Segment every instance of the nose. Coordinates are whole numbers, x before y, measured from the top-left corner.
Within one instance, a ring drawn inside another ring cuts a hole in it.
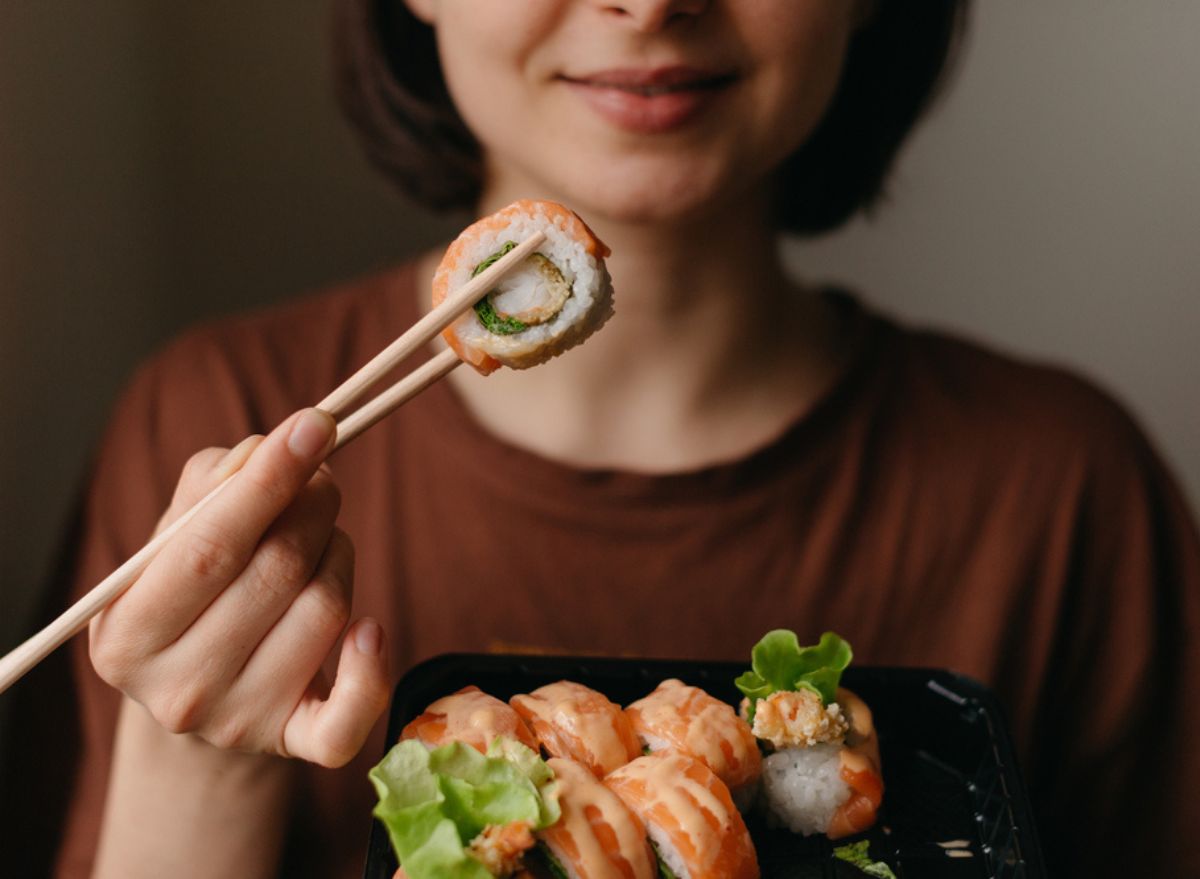
[[[709,5],[709,0],[627,0],[621,3],[602,2],[598,4],[604,12],[612,16],[621,18],[636,29],[643,32],[654,32],[674,23],[701,15]]]

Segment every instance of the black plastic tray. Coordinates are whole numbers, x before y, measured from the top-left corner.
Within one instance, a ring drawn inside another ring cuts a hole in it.
[[[900,879],[1039,879],[1046,876],[1026,794],[998,704],[988,689],[970,679],[946,671],[863,667],[848,669],[842,680],[872,707],[881,745],[886,796],[876,825],[865,834],[836,844],[868,837],[872,859],[887,861]],[[397,686],[390,711],[388,742],[395,742],[402,727],[436,699],[471,683],[502,700],[556,680],[570,679],[595,688],[622,705],[648,694],[664,678],[677,677],[735,705],[740,697],[732,682],[746,664],[531,656],[455,654],[435,658],[411,669]],[[752,815],[748,820],[764,879],[815,879],[864,875],[833,856],[833,843],[823,837],[803,837],[767,828]],[[383,826],[372,822],[364,879],[391,879],[397,865]]]

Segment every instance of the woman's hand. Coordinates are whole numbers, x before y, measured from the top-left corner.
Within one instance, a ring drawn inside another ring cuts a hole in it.
[[[133,586],[90,624],[90,654],[101,678],[146,707],[159,724],[173,733],[192,733],[221,748],[299,757],[328,767],[343,765],[358,752],[388,699],[384,635],[375,620],[359,620],[346,634],[333,687],[329,690],[320,669],[348,623],[353,575],[353,547],[346,534],[334,526],[341,498],[328,470],[320,465],[334,443],[334,421],[316,410],[303,410],[266,437],[252,437],[232,450],[209,449],[194,456],[187,464],[160,528],[172,521],[232,473],[233,480],[168,543]]]

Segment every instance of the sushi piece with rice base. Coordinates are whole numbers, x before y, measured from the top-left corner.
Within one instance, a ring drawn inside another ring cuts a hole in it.
[[[469,226],[448,248],[433,277],[432,302],[435,306],[536,231],[545,234],[545,243],[443,332],[443,337],[460,358],[485,376],[501,366],[520,369],[538,365],[580,343],[612,316],[612,283],[603,259],[611,252],[578,216],[561,205],[548,201],[520,200]]]
[[[883,787],[878,741],[869,707],[855,694],[839,685],[841,674],[853,658],[850,645],[834,633],[825,633],[816,646],[801,647],[794,632],[776,629],[764,636],[752,650],[752,669],[739,677],[735,683],[745,697],[740,710],[769,754],[764,758],[760,795],[770,820],[804,835],[823,833],[833,840],[860,832],[873,824],[882,801]]]
[[[400,863],[395,879],[508,879],[658,879],[659,869],[644,826],[622,799],[599,780],[591,766],[556,757],[544,762],[531,747],[507,734],[523,722],[510,706],[470,685],[431,704],[403,729],[402,739],[369,774],[380,800],[374,812],[386,828]],[[594,690],[568,682],[550,686],[550,694],[569,695],[594,705],[601,699],[613,709],[600,714],[625,720],[619,709]],[[477,746],[482,737],[492,737],[485,750]],[[637,751],[631,730],[625,733]]]
[[[547,763],[555,775],[561,819],[536,834],[537,846],[535,856],[543,860],[552,879],[657,879],[659,873],[656,859],[641,821],[617,794],[604,785],[588,768],[572,760],[552,757]]]
[[[667,750],[660,753],[640,757],[606,777],[604,784],[615,791],[643,822],[659,862],[662,879],[759,879],[759,870],[756,852],[747,827],[726,786],[701,760],[677,751]]]
[[[584,765],[599,778],[642,754],[641,747],[628,718],[619,706],[597,691],[576,682],[559,681],[511,698],[510,703],[533,732],[544,751],[551,756],[570,758]]]
[[[511,706],[471,685],[431,703],[424,711],[405,726],[400,735],[401,740],[415,739],[431,749],[453,742],[462,742],[485,754],[496,738],[511,738],[536,752],[538,748],[537,740],[522,718]]]
[[[660,683],[652,693],[626,707],[625,713],[642,745],[651,753],[672,749],[698,758],[725,783],[739,809],[744,811],[751,805],[762,770],[761,755],[754,735],[746,721],[739,716],[731,706],[697,687],[688,685],[677,679],[669,679]]]

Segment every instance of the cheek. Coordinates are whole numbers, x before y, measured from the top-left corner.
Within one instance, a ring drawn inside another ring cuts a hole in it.
[[[795,0],[789,0],[793,5],[767,22],[759,22],[752,32],[761,36],[752,50],[754,57],[762,59],[759,69],[759,98],[755,107],[761,129],[775,129],[774,151],[781,160],[802,145],[815,128],[831,103],[841,76],[847,48],[852,32],[853,9],[850,3],[799,3]]]
[[[524,0],[520,15],[513,15],[508,3],[495,0],[451,0],[442,4],[435,30],[444,77],[453,100],[469,126],[475,129],[475,119],[487,120],[497,114],[500,106],[519,111],[526,78],[530,75],[531,60],[548,33],[555,27],[556,17],[553,4],[540,0]]]
[[[504,39],[505,31],[490,39],[486,12],[481,20],[473,20],[456,4],[447,4],[435,30],[443,75],[455,104],[466,117],[469,110],[487,99],[489,81],[495,86],[504,84],[497,75],[508,66],[516,47],[507,46]]]

